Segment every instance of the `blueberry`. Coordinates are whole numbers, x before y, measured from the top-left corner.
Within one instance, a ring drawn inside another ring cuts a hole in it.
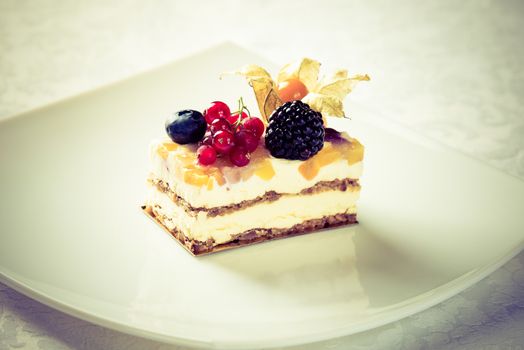
[[[182,110],[170,115],[167,119],[165,125],[167,133],[173,142],[180,144],[196,143],[203,139],[207,126],[205,118],[200,112],[193,110]]]

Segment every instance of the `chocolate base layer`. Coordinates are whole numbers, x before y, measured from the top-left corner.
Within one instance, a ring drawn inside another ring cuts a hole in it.
[[[321,229],[358,223],[356,218],[356,214],[341,213],[316,219],[308,220],[301,223],[285,229],[279,228],[255,228],[233,236],[231,241],[219,244],[216,244],[212,238],[205,242],[193,240],[184,235],[184,233],[177,229],[172,230],[168,229],[164,222],[170,219],[156,212],[155,208],[143,206],[142,211],[162,227],[166,231],[170,234],[190,252],[194,255],[203,255],[262,242],[306,234]]]
[[[250,200],[246,200],[241,202],[225,206],[209,208],[201,207],[192,207],[189,203],[172,191],[167,183],[161,180],[155,179],[150,179],[149,182],[161,192],[166,194],[172,201],[183,208],[190,215],[197,216],[199,212],[205,212],[209,217],[213,217],[226,214],[255,205],[261,202],[270,202],[275,201],[283,196],[291,196],[316,194],[325,191],[344,191],[348,190],[353,191],[357,191],[361,189],[357,179],[345,178],[347,179],[337,179],[330,181],[322,181],[317,183],[313,186],[305,189],[298,193],[278,193],[274,191],[267,192],[263,195]]]

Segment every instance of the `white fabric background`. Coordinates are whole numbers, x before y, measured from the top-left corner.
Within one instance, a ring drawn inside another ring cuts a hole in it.
[[[519,178],[524,179],[524,2],[520,1],[385,1],[217,1],[58,1],[44,0],[36,1],[0,0],[0,119],[137,73],[225,40],[234,41],[280,64],[305,55],[333,65],[347,67],[356,72],[369,73],[374,80],[365,89],[357,89],[354,98],[383,115],[398,121]],[[313,349],[524,349],[524,252],[497,271],[468,290],[429,310],[395,323],[357,335],[296,348]],[[0,285],[0,349],[171,349],[171,346],[119,333],[67,316]]]

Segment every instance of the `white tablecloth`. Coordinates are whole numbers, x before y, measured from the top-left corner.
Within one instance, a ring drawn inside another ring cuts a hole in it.
[[[127,0],[115,2],[101,1],[37,1],[0,0],[0,119],[134,74],[225,40],[233,41],[281,64],[305,55],[334,66],[348,67],[356,73],[369,73],[374,80],[364,88],[357,90],[352,98],[382,114],[515,176],[524,179],[524,2],[520,1],[382,1],[253,1],[151,1]],[[353,336],[295,348],[311,349],[524,349],[524,252],[492,275],[466,291],[433,308],[395,323]],[[171,349],[167,345],[119,333],[73,318],[34,301],[0,284],[0,349]]]

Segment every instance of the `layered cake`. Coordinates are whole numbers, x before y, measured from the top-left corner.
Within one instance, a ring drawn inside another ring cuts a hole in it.
[[[263,241],[299,235],[324,228],[356,223],[356,202],[360,193],[359,177],[361,176],[364,148],[356,139],[328,127],[329,119],[326,114],[337,116],[337,111],[326,112],[322,107],[322,82],[299,76],[301,71],[311,60],[306,59],[293,66],[284,67],[291,73],[275,83],[263,68],[250,66],[241,71],[253,87],[260,109],[260,118],[253,116],[240,99],[238,111],[232,112],[224,102],[214,102],[202,113],[195,110],[183,110],[173,114],[166,122],[167,138],[155,140],[150,145],[151,170],[148,180],[149,193],[144,210],[194,255],[200,255]],[[338,71],[338,81],[345,81],[343,94],[336,88],[340,100],[351,90],[346,87],[365,77],[350,78]],[[325,98],[333,98],[334,94],[325,94]]]

